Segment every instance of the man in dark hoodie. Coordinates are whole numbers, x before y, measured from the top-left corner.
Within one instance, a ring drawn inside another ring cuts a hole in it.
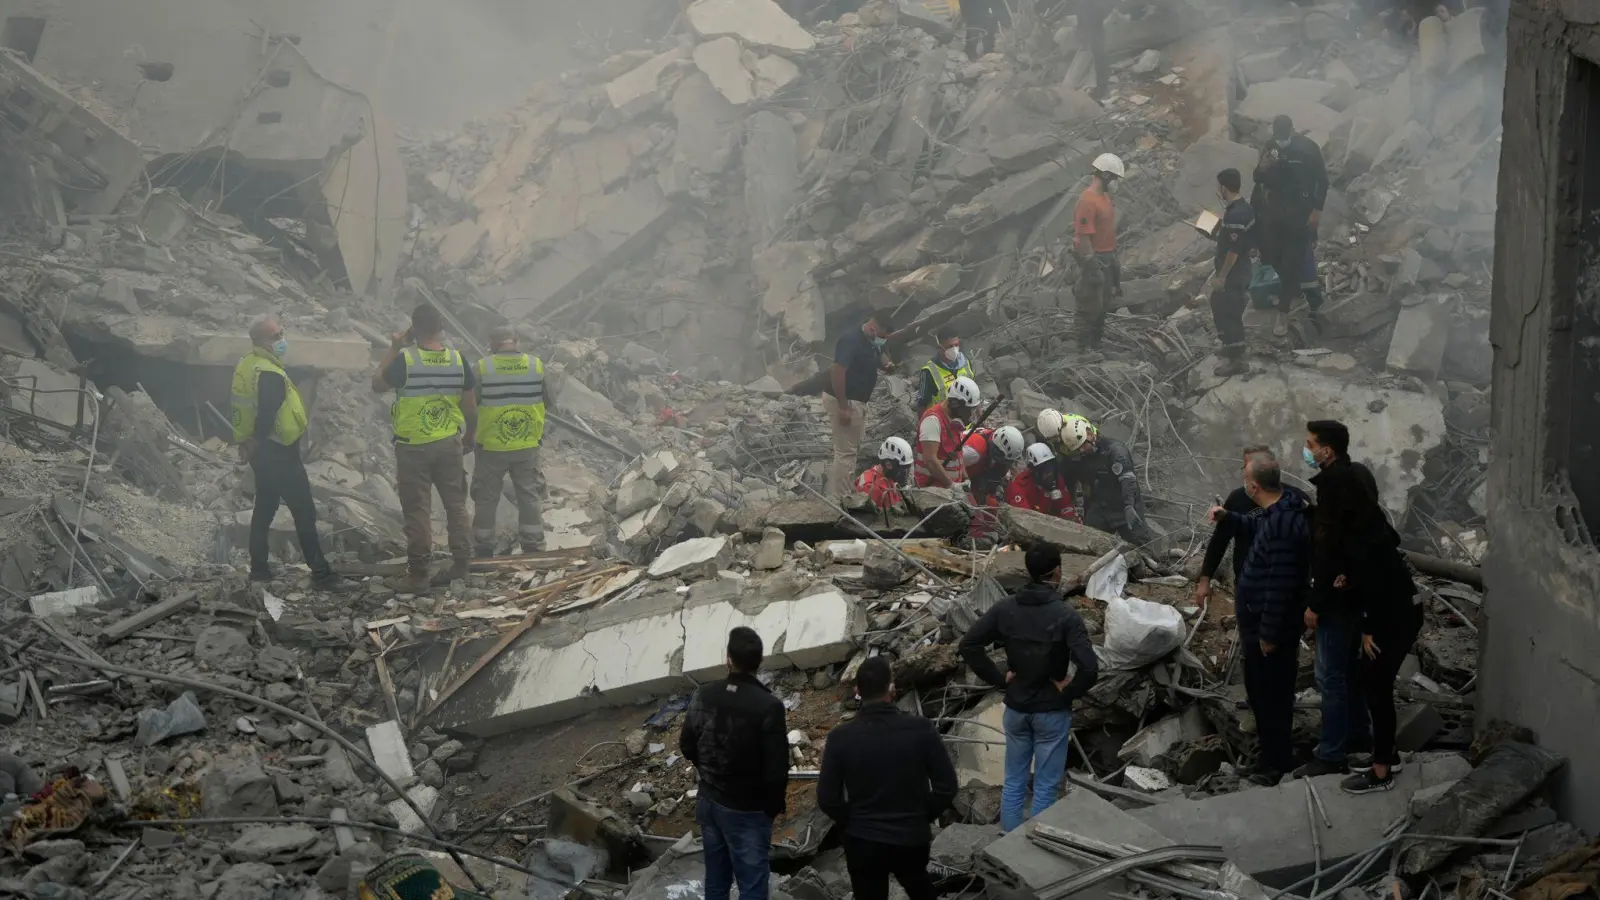
[[[1283,485],[1277,461],[1257,456],[1245,466],[1244,489],[1262,513],[1258,517],[1230,512],[1219,506],[1211,510],[1212,522],[1229,525],[1243,536],[1249,549],[1236,589],[1236,609],[1248,700],[1256,719],[1259,748],[1257,762],[1244,773],[1254,783],[1271,786],[1293,767],[1292,728],[1299,637],[1311,559],[1311,532],[1308,516],[1309,504],[1304,494]]]
[[[1366,466],[1352,461],[1349,455],[1350,434],[1346,425],[1332,419],[1307,422],[1307,437],[1303,452],[1304,461],[1318,470],[1310,481],[1317,489],[1312,587],[1304,625],[1316,631],[1315,679],[1321,696],[1322,734],[1311,761],[1294,773],[1298,778],[1345,772],[1349,754],[1370,750],[1371,726],[1357,667],[1361,635],[1361,603],[1351,579],[1368,544],[1388,526],[1379,503],[1375,478]]]
[[[737,880],[742,900],[767,900],[769,893],[769,860],[773,820],[785,811],[789,764],[785,706],[756,676],[763,657],[763,641],[753,629],[741,625],[730,630],[727,647],[728,678],[702,684],[692,698],[680,736],[680,752],[696,769],[698,780],[696,815],[705,849],[705,900],[728,900],[733,880]]]
[[[984,683],[1005,689],[1003,724],[1006,737],[1005,776],[1002,794],[1001,825],[1008,832],[1055,803],[1065,772],[1073,701],[1087,692],[1097,680],[1097,661],[1083,618],[1064,600],[1059,589],[1061,558],[1058,550],[1038,546],[1026,552],[1025,563],[1031,579],[1021,590],[991,607],[963,637],[959,649],[967,664]],[[985,650],[996,643],[1004,647],[1007,663],[1003,673]],[[1031,811],[1024,811],[1031,768],[1033,787]]]
[[[817,789],[818,807],[843,827],[845,856],[855,900],[887,900],[891,873],[912,900],[933,900],[935,892],[927,870],[932,837],[929,822],[950,806],[958,790],[956,773],[933,721],[901,711],[894,704],[892,669],[885,656],[866,659],[856,674],[856,691],[862,704],[855,718],[831,730],[824,750]]]

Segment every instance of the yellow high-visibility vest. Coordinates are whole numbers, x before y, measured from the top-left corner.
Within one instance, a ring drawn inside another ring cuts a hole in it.
[[[280,362],[268,351],[258,347],[242,358],[237,365],[232,380],[231,416],[234,442],[241,443],[255,436],[256,419],[259,406],[259,377],[262,372],[269,372],[279,375],[285,383],[285,397],[276,414],[272,431],[266,438],[286,446],[294,444],[307,431],[307,414],[299,393]]]
[[[480,359],[477,364],[479,409],[476,434],[477,444],[486,450],[502,452],[538,447],[542,440],[546,420],[544,371],[542,361],[528,354],[502,353]]]
[[[410,346],[402,352],[406,370],[406,383],[397,390],[397,399],[391,407],[391,423],[395,437],[399,443],[421,445],[453,437],[463,429],[465,422],[459,398],[465,388],[467,372],[461,355],[456,349],[429,350]]]
[[[958,370],[954,371],[949,370],[930,361],[921,370],[930,373],[935,389],[935,393],[929,403],[930,406],[945,402],[950,387],[958,377],[967,377],[976,380],[974,372],[969,363]]]

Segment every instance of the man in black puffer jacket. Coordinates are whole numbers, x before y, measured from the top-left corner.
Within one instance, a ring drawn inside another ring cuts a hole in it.
[[[1292,726],[1299,645],[1312,557],[1312,544],[1308,500],[1302,492],[1283,486],[1277,461],[1257,455],[1245,465],[1244,490],[1263,513],[1253,517],[1213,507],[1211,521],[1229,523],[1250,547],[1237,583],[1235,602],[1248,700],[1256,719],[1259,746],[1258,761],[1245,772],[1253,783],[1274,785],[1293,767]]]
[[[785,811],[789,761],[785,707],[755,676],[763,657],[763,642],[755,630],[742,626],[730,630],[727,650],[728,678],[703,684],[691,699],[680,738],[680,753],[694,765],[698,776],[696,815],[705,849],[706,900],[728,900],[732,881],[737,878],[741,899],[767,900],[769,893],[769,857],[773,820]]]
[[[1033,779],[1033,801],[1028,816],[1037,815],[1056,801],[1064,777],[1073,701],[1087,692],[1097,679],[1097,660],[1082,618],[1063,598],[1059,589],[1061,558],[1058,550],[1040,547],[1027,551],[1025,561],[1031,580],[1021,590],[990,608],[960,641],[960,652],[975,674],[987,684],[1005,689],[1004,729],[1006,736],[1005,781],[1002,794],[1001,825],[1007,832],[1022,824],[1031,767]],[[1003,674],[985,650],[994,643],[1004,646],[1008,666]]]

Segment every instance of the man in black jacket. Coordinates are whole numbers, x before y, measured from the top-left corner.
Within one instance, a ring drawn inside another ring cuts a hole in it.
[[[935,893],[927,870],[932,836],[929,822],[951,805],[958,788],[955,770],[933,721],[902,712],[893,703],[892,669],[886,658],[879,656],[866,660],[857,671],[856,689],[862,705],[855,719],[831,730],[824,751],[817,790],[818,806],[844,828],[844,849],[855,900],[887,900],[891,873],[912,900],[933,900]]]
[[[1307,422],[1307,438],[1303,453],[1305,462],[1319,469],[1310,481],[1318,491],[1311,592],[1304,625],[1316,630],[1316,682],[1321,695],[1322,735],[1311,762],[1294,773],[1302,778],[1345,771],[1350,754],[1370,750],[1371,725],[1363,688],[1358,683],[1358,657],[1361,640],[1361,602],[1356,585],[1350,582],[1373,535],[1389,526],[1377,501],[1377,485],[1369,468],[1349,458],[1349,428],[1334,419]]]
[[[1031,579],[1020,591],[991,607],[962,638],[960,652],[975,674],[987,684],[1005,689],[1003,724],[1006,737],[1005,778],[1002,795],[1001,826],[1007,832],[1052,805],[1057,799],[1065,772],[1073,701],[1087,692],[1097,679],[1097,661],[1083,618],[1064,600],[1059,589],[1061,559],[1059,551],[1042,546],[1028,551],[1024,560]],[[985,651],[992,643],[1003,645],[1008,663],[1003,673]],[[1023,815],[1031,767],[1033,784],[1032,808]]]
[[[706,900],[728,900],[732,883],[736,878],[742,900],[767,900],[769,893],[769,857],[773,820],[785,811],[789,763],[785,707],[755,676],[763,657],[763,642],[755,630],[742,626],[730,630],[727,649],[728,678],[701,685],[690,702],[680,739],[680,752],[695,766],[698,777],[696,820],[701,827],[705,854]]]
[[[1313,316],[1322,303],[1313,257],[1320,218],[1329,188],[1327,170],[1320,147],[1306,135],[1296,133],[1290,116],[1278,115],[1272,124],[1272,142],[1264,149],[1253,177],[1256,187],[1250,203],[1261,220],[1256,227],[1262,233],[1262,260],[1276,271],[1279,278],[1279,312],[1274,331],[1279,338],[1288,334],[1288,317],[1294,301],[1304,291]]]
[[[1231,542],[1234,583],[1237,584],[1244,565],[1249,547],[1242,530],[1234,526],[1231,521],[1225,519],[1216,524],[1208,542],[1193,597],[1193,604],[1200,606],[1209,594],[1211,582]],[[1248,515],[1259,515],[1260,509],[1242,486],[1232,490],[1221,505],[1226,512]],[[1259,456],[1273,461],[1276,457],[1266,445],[1248,445],[1242,451],[1242,469],[1247,468],[1252,458]]]
[[[1309,503],[1302,492],[1283,486],[1277,461],[1258,456],[1247,462],[1243,487],[1254,504],[1263,511],[1259,516],[1242,515],[1215,506],[1210,513],[1213,522],[1228,524],[1244,537],[1248,550],[1236,589],[1236,609],[1247,696],[1256,720],[1259,749],[1257,762],[1246,771],[1247,778],[1258,784],[1275,785],[1292,767],[1292,729],[1298,649],[1307,582],[1311,566],[1311,531],[1308,519]]]

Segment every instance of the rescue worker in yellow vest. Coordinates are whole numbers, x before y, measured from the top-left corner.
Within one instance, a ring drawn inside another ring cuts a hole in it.
[[[507,474],[510,478],[518,509],[518,540],[523,554],[544,550],[544,528],[540,505],[546,491],[539,450],[545,429],[546,383],[542,360],[517,350],[518,337],[513,325],[495,327],[490,336],[491,354],[476,362],[478,411],[475,464],[470,493],[474,504],[473,535],[476,557],[494,557],[496,549],[496,515]]]
[[[289,506],[302,553],[311,571],[315,588],[341,592],[351,585],[333,571],[323,553],[316,527],[316,511],[308,477],[300,456],[300,440],[307,431],[307,409],[281,362],[289,347],[278,319],[269,315],[257,319],[249,333],[253,348],[237,363],[232,382],[231,425],[241,459],[252,467],[255,483],[255,504],[249,536],[250,580],[264,582],[275,578],[269,564],[269,533],[280,504]]]
[[[939,348],[932,359],[919,371],[916,404],[916,411],[920,414],[932,406],[945,402],[949,388],[960,377],[976,379],[975,373],[961,349],[961,340],[958,333],[947,325],[937,330],[933,335]]]
[[[414,594],[468,576],[472,550],[466,506],[467,486],[462,457],[473,448],[463,437],[475,433],[477,411],[474,374],[457,350],[443,345],[443,317],[432,305],[422,304],[413,311],[411,328],[392,337],[391,346],[371,380],[376,393],[394,392],[398,395],[390,410],[396,450],[397,482],[407,543],[408,577],[401,589]],[[436,488],[444,507],[452,566],[430,582],[428,566],[433,550],[432,493]]]

